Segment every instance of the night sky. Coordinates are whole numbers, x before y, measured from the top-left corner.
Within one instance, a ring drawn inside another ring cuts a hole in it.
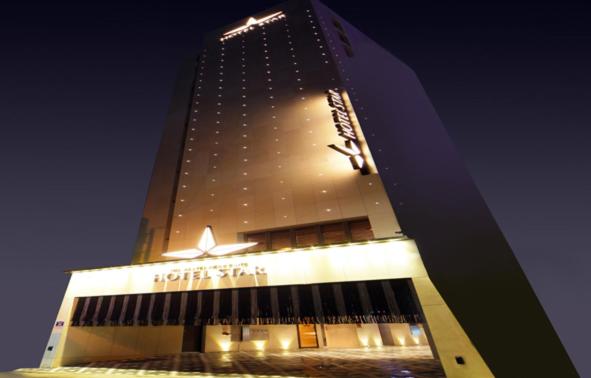
[[[117,1],[37,2],[24,0],[4,3],[0,11],[0,168],[0,371],[38,365],[67,283],[66,269],[129,264],[152,167],[168,107],[176,71],[182,60],[198,52],[204,33],[278,3],[273,1]],[[591,229],[591,5],[564,1],[500,2],[392,2],[387,10],[381,1],[326,0],[326,4],[415,70],[507,238],[582,377],[591,375],[588,342],[591,338],[590,251],[588,239]],[[508,342],[520,342],[518,321],[507,332]]]

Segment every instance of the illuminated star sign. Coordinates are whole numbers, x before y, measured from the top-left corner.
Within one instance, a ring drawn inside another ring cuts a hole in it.
[[[217,245],[213,234],[212,227],[208,225],[204,230],[198,243],[197,248],[163,253],[162,256],[189,259],[195,258],[204,255],[220,256],[228,254],[251,247],[259,243],[256,242],[238,243],[233,244]]]
[[[250,17],[245,24],[239,27],[224,33],[220,40],[223,41],[230,38],[247,31],[253,29],[255,25],[261,25],[275,21],[282,18],[285,18],[285,14],[281,11],[268,15],[257,19],[253,17]]]

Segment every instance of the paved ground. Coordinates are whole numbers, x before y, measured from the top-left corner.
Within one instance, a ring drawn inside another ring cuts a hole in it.
[[[0,375],[5,378],[28,377],[34,378],[49,377],[57,378],[68,377],[96,377],[108,375],[112,377],[146,376],[247,377],[345,377],[349,378],[366,377],[445,377],[439,363],[433,359],[429,347],[390,347],[351,349],[307,350],[288,352],[244,352],[222,353],[185,353],[177,355],[162,356],[139,360],[110,361],[90,364],[85,366],[67,367],[52,369],[20,369],[7,375]]]

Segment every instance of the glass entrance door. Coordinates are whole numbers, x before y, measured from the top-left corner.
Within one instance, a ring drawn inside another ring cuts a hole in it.
[[[297,324],[298,332],[299,348],[318,348],[318,342],[316,328],[316,324]]]

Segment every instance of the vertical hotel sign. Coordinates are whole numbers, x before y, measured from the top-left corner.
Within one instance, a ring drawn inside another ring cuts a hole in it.
[[[326,91],[328,103],[331,108],[333,120],[339,136],[344,139],[344,145],[331,144],[330,147],[348,157],[354,169],[359,170],[364,175],[369,173],[367,162],[360,147],[360,142],[351,120],[349,111],[342,95],[336,90],[330,89]]]

